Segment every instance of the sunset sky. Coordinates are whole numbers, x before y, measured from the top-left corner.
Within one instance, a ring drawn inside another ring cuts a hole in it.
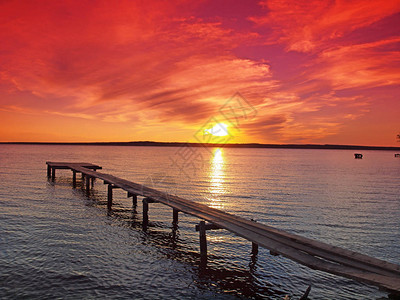
[[[196,132],[208,129],[210,119],[222,122],[231,130],[229,142],[341,144],[400,146],[395,137],[400,131],[400,1],[281,1],[277,0],[255,1],[149,1],[15,1],[1,0],[0,6],[0,141],[74,142],[115,141],[196,141]],[[235,96],[243,100],[249,113],[234,127],[220,109]]]

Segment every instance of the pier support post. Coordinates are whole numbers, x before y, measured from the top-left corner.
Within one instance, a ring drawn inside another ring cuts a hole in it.
[[[206,224],[206,222],[204,221],[200,221],[199,225],[195,226],[196,231],[199,231],[200,245],[200,247],[201,265],[205,265],[207,262],[207,247],[206,234],[206,230],[212,230],[223,229],[219,225],[211,223]]]
[[[155,203],[156,201],[151,198],[146,198],[148,197],[144,198],[143,197],[142,203],[143,201],[143,229],[145,230],[147,229],[148,221],[148,217],[149,203]]]
[[[149,204],[148,200],[150,199],[146,198],[145,198],[142,200],[143,204],[143,227],[146,228],[147,228],[148,222],[148,211],[149,209],[148,202]]]
[[[55,175],[56,169],[52,167],[51,169],[52,171],[52,175],[51,176],[53,182],[55,179]]]
[[[107,202],[107,208],[110,209],[111,209],[112,205],[113,191],[113,186],[114,185],[110,184],[108,186]]]
[[[90,188],[90,182],[91,178],[89,176],[85,176],[86,180],[86,188],[87,194],[89,192]]]
[[[174,208],[173,209],[173,222],[174,224],[178,223],[178,218],[179,210],[178,210]]]
[[[76,171],[73,170],[73,188],[76,188]]]
[[[253,255],[257,255],[258,253],[258,244],[253,242],[252,243],[252,249],[251,254]],[[256,222],[257,222],[256,220],[252,219],[251,220],[251,221]]]
[[[207,259],[207,250],[206,231],[206,226],[205,221],[200,221],[199,226],[199,230],[200,248],[200,252],[201,260],[203,261]]]
[[[51,176],[51,169],[50,165],[47,165],[47,177],[50,178]]]
[[[129,192],[127,194],[127,198],[132,197],[132,205],[136,207],[137,203],[137,195],[133,194]]]
[[[252,243],[252,249],[251,254],[253,255],[257,255],[258,253],[258,244],[257,244],[253,242]]]

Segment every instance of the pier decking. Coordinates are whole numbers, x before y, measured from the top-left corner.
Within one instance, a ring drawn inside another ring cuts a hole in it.
[[[112,208],[112,189],[117,188],[124,189],[136,204],[138,195],[143,197],[143,223],[147,225],[149,203],[158,202],[173,208],[173,220],[177,223],[179,211],[202,219],[196,228],[200,233],[200,251],[203,258],[207,256],[206,230],[213,229],[225,229],[252,242],[252,250],[255,255],[259,246],[269,249],[271,254],[284,256],[308,267],[345,277],[376,286],[391,293],[400,294],[400,265],[394,264],[359,253],[300,236],[215,209],[202,204],[185,199],[150,188],[137,183],[122,179],[109,174],[97,172],[102,167],[88,163],[46,162],[48,168],[47,177],[55,179],[55,169],[70,169],[73,173],[73,186],[76,187],[76,173],[81,173],[87,190],[90,190],[90,182],[95,178],[102,180],[108,185],[108,207]]]

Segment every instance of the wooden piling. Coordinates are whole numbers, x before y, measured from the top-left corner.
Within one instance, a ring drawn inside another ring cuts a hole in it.
[[[179,210],[178,210],[174,208],[173,209],[173,223],[178,223],[178,220]]]
[[[51,170],[52,175],[51,173],[51,176],[53,182],[55,179],[55,175],[56,169],[52,167]]]
[[[108,185],[107,201],[107,208],[110,209],[111,209],[112,205],[113,191],[113,185],[111,184]]]
[[[133,206],[137,206],[137,195],[135,194],[133,194],[129,192],[127,194],[128,199],[130,197],[132,197],[132,204]]]
[[[51,169],[50,165],[47,165],[47,177],[50,178],[51,176]]]
[[[252,249],[251,254],[253,255],[257,255],[258,253],[258,244],[257,244],[253,242],[252,243]]]
[[[143,204],[143,222],[144,226],[147,226],[148,222],[148,213],[149,207],[148,205],[149,201],[148,203],[148,198],[145,198],[142,200]]]
[[[73,188],[76,188],[76,171],[73,170]]]
[[[207,257],[207,249],[206,230],[206,226],[205,221],[200,221],[200,222],[198,226],[199,230],[200,248],[200,255],[202,258],[203,259]]]
[[[86,191],[88,192],[90,189],[90,177],[89,176],[85,176],[86,182]]]
[[[253,255],[257,255],[258,253],[258,244],[253,242],[252,243],[252,249],[251,254]],[[257,222],[256,220],[252,219],[251,220],[251,221],[256,222]]]

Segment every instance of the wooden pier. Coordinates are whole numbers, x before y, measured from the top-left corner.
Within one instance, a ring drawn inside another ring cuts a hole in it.
[[[200,245],[200,252],[202,260],[206,260],[207,256],[206,230],[217,229],[225,229],[252,242],[252,253],[257,254],[259,246],[269,249],[272,255],[281,255],[314,269],[323,271],[373,285],[394,294],[400,294],[400,265],[395,264],[352,251],[307,238],[281,230],[212,208],[205,205],[162,192],[142,185],[107,174],[96,171],[102,167],[88,163],[46,162],[48,167],[47,174],[54,181],[56,169],[70,169],[73,173],[73,186],[76,187],[76,174],[81,172],[84,186],[88,192],[95,178],[102,180],[108,185],[108,208],[112,208],[112,191],[116,188],[120,188],[126,191],[128,197],[133,197],[133,203],[137,204],[137,196],[143,196],[143,226],[147,228],[149,204],[156,202],[164,204],[172,208],[173,222],[178,222],[178,213],[182,212],[197,217],[201,220],[195,229],[199,231]]]

